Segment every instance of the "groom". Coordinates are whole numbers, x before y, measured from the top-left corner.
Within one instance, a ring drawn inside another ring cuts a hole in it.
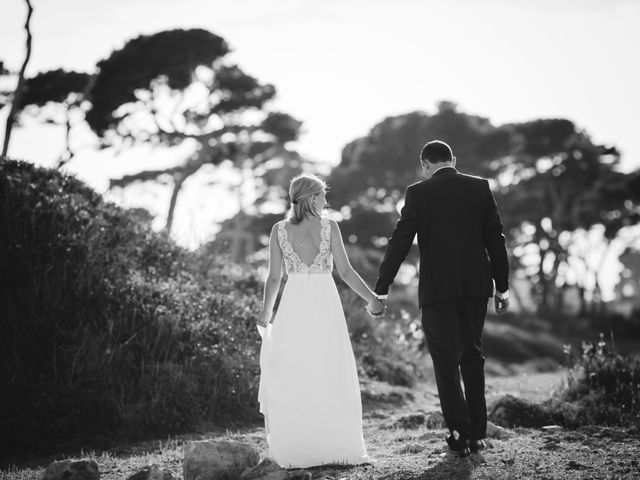
[[[419,302],[422,312],[422,324],[433,363],[443,416],[451,435],[446,439],[450,449],[463,457],[483,449],[487,423],[482,335],[488,299],[495,294],[496,313],[504,313],[509,307],[508,277],[509,269],[503,229],[496,203],[487,180],[457,172],[451,149],[446,143],[436,140],[424,145],[419,159],[427,179],[409,186],[400,218],[390,239],[380,269],[374,292],[385,302],[388,291],[417,234],[420,254]],[[464,394],[460,382],[461,375],[464,386]]]

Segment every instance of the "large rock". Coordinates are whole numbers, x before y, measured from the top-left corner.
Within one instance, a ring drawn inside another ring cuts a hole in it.
[[[78,461],[64,460],[51,463],[45,470],[44,480],[99,480],[100,475],[97,463],[92,460],[82,460]]]
[[[158,465],[154,464],[146,467],[140,471],[130,476],[127,480],[173,480],[174,478],[170,470],[164,469]]]
[[[506,439],[511,437],[511,434],[501,426],[498,426],[488,420],[487,424],[487,428],[486,433],[488,438],[501,439]]]
[[[244,471],[257,465],[259,461],[259,454],[257,450],[249,445],[240,442],[222,441],[193,441],[186,444],[184,448],[183,480],[237,480]]]
[[[252,469],[247,471],[240,476],[240,480],[289,480],[290,476],[289,473],[275,462],[268,458],[266,458]]]
[[[549,414],[542,406],[530,402],[510,395],[507,395],[497,400],[491,407],[488,416],[490,420],[497,424],[507,428],[520,427],[533,427],[537,428],[554,423]]]

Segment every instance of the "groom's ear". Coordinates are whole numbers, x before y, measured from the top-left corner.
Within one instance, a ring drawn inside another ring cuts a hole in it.
[[[455,167],[456,163],[456,158],[454,155],[452,158],[452,166]]]

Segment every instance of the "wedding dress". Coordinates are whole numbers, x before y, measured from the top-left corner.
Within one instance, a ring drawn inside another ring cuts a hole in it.
[[[261,412],[264,416],[269,456],[284,468],[300,468],[330,464],[361,464],[370,462],[364,443],[362,428],[362,408],[356,366],[342,306],[332,274],[333,258],[331,251],[331,226],[328,219],[322,218],[320,224],[321,232],[319,250],[312,265],[305,264],[290,244],[284,220],[279,223],[277,229],[279,245],[282,251],[288,277],[274,320],[264,329],[259,327],[262,338],[260,357],[261,372],[258,397]]]

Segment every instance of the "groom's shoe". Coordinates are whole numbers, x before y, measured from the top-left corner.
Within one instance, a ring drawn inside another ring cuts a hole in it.
[[[482,450],[486,449],[486,443],[481,439],[479,440],[471,440],[468,442],[469,450],[473,453],[477,453]]]
[[[450,451],[457,454],[461,459],[470,455],[470,450],[465,439],[462,439],[459,434],[455,429],[451,435],[447,437],[446,441],[449,447]]]

